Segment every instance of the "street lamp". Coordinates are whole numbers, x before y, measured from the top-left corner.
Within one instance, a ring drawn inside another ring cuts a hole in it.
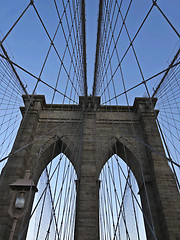
[[[25,191],[21,191],[19,194],[19,196],[17,196],[15,203],[15,207],[16,209],[20,209],[24,208],[25,202]]]
[[[16,226],[18,219],[20,219],[25,214],[28,209],[29,201],[33,192],[37,192],[38,190],[32,179],[29,179],[30,175],[30,170],[26,170],[25,175],[23,179],[18,179],[13,183],[9,185],[10,187],[13,191],[13,195],[9,208],[8,212],[10,216],[14,219],[10,235],[9,240],[13,240],[13,238]]]

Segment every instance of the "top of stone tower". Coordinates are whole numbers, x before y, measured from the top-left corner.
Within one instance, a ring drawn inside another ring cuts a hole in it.
[[[90,109],[88,110],[93,109],[97,109],[100,105],[100,97],[98,96],[90,96],[86,97],[84,96],[80,96],[79,99],[79,105],[82,105],[83,109]]]

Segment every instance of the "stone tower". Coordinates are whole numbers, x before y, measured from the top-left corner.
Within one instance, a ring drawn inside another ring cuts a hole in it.
[[[158,112],[153,109],[157,99],[151,100],[147,98],[136,98],[133,106],[100,106],[100,97],[80,97],[79,101],[79,105],[64,105],[60,104],[50,105],[46,104],[44,96],[38,95],[34,95],[31,104],[26,96],[23,97],[25,105],[21,110],[23,117],[10,157],[2,172],[0,180],[0,239],[6,240],[10,239],[10,234],[13,230],[14,239],[18,239],[18,232],[25,229],[22,239],[26,239],[26,234],[35,191],[33,189],[37,183],[44,169],[52,159],[62,152],[69,158],[75,169],[78,177],[77,186],[76,218],[75,235],[76,240],[99,240],[99,175],[104,165],[112,155],[116,154],[126,162],[132,171],[138,183],[142,206],[145,217],[145,227],[148,240],[151,239],[171,240],[180,239],[180,200],[173,173],[169,167],[167,161],[156,123],[156,119]],[[28,207],[23,218],[14,219],[10,217],[8,210],[13,196],[13,192],[9,185],[15,182],[19,179],[23,179],[27,170],[31,170],[27,182],[31,179],[30,194],[28,198]],[[152,229],[155,233],[153,236]],[[126,157],[124,150],[126,150]]]

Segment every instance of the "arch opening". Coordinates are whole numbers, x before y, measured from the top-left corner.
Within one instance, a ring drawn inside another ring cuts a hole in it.
[[[74,237],[75,218],[76,198],[76,183],[77,175],[75,170],[72,164],[65,154],[61,153],[53,159],[47,166],[42,173],[37,186],[39,190],[35,197],[33,205],[31,214],[32,216],[30,220],[27,237],[26,240],[45,239],[73,239]]]
[[[99,178],[100,182],[99,203],[99,207],[100,239],[143,239],[143,240],[147,239],[145,231],[145,227],[142,210],[141,200],[139,194],[138,195],[139,190],[137,182],[132,172],[127,164],[115,153],[106,163],[102,169]]]

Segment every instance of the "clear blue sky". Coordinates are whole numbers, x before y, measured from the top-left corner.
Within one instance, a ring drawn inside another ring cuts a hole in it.
[[[148,19],[134,44],[145,78],[149,77],[163,69],[171,59],[177,49],[178,39],[175,34],[157,9],[153,9],[151,15]],[[6,41],[17,63],[37,76],[38,76],[49,45],[49,41],[32,7],[31,6],[12,32],[11,32]],[[94,65],[96,41],[98,6],[98,0],[86,0],[86,16],[87,64],[87,76],[89,93],[91,93],[94,71]],[[25,0],[13,1],[15,0],[2,0],[0,12],[0,29],[5,36],[9,29],[30,1]],[[132,39],[151,5],[153,1],[134,0],[127,21],[127,26]],[[51,36],[53,35],[57,25],[57,15],[54,6],[53,1],[35,0],[35,4]],[[127,89],[140,81],[140,75],[131,51],[127,56],[122,65],[127,85]],[[157,2],[179,32],[180,28],[180,13],[179,15],[180,4],[179,0],[169,1],[171,0],[160,0]],[[41,78],[54,87],[59,65],[56,55],[52,52],[50,59]],[[30,94],[35,84],[35,80],[26,74],[20,72],[21,76],[27,83]],[[120,55],[122,55],[129,43],[127,36],[124,31],[119,48]],[[62,57],[64,42],[62,37],[57,37],[56,45]],[[45,94],[49,89],[40,84],[37,93]],[[133,96],[138,95],[143,95],[144,89],[140,88],[133,92]],[[122,14],[126,9],[129,1],[123,1],[125,2],[122,6]],[[62,73],[62,83],[58,90],[64,91],[63,86],[64,76]],[[151,80],[150,88],[156,83]],[[120,93],[123,89],[117,87]],[[46,95],[49,101],[52,99]]]

